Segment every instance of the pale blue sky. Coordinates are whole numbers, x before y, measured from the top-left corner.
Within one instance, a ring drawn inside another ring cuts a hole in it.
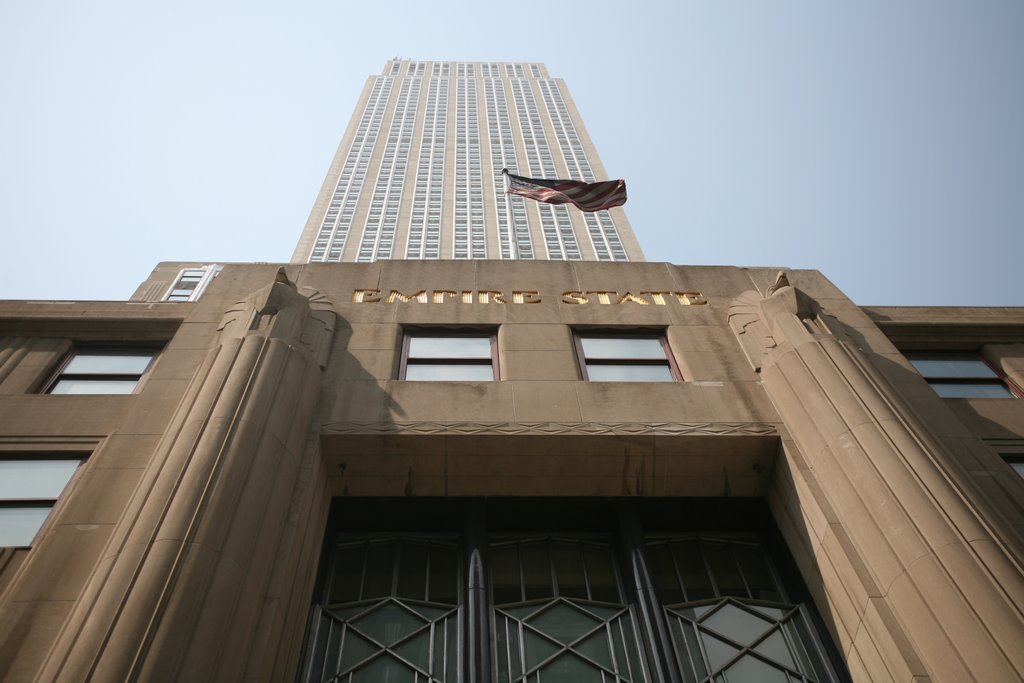
[[[727,2],[559,2],[555,3],[377,2],[19,2],[0,2],[0,298],[125,299],[159,260],[288,261],[364,81],[390,58],[541,61],[566,80],[611,177],[626,177],[631,193],[626,210],[649,259],[685,263],[818,268],[861,305],[1024,305],[1019,265],[1024,246],[1024,3],[1015,1]]]

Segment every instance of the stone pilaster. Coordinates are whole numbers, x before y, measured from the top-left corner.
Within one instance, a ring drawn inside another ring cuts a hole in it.
[[[84,681],[167,680],[209,681],[242,679],[260,641],[265,641],[267,625],[261,622],[282,549],[288,547],[289,509],[296,507],[295,495],[310,488],[299,483],[303,454],[308,451],[316,401],[333,334],[335,316],[329,304],[314,291],[298,292],[281,271],[275,282],[245,298],[224,315],[216,343],[193,378],[139,486],[37,680]]]
[[[785,425],[784,444],[770,500],[779,523],[856,680],[1019,681],[1024,673],[1024,562],[1020,520],[1010,520],[997,509],[981,509],[986,504],[952,454],[935,435],[936,425],[905,401],[846,326],[781,278],[766,298],[750,291],[734,301],[729,320]]]

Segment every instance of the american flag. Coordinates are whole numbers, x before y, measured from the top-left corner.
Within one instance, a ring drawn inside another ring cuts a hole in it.
[[[626,203],[627,198],[625,181],[620,179],[593,183],[563,179],[535,179],[518,176],[508,173],[509,182],[507,193],[531,198],[541,202],[553,204],[573,204],[584,211],[591,212],[620,206]]]

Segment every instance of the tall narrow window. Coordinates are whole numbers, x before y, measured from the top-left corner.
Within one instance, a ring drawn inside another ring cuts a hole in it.
[[[358,523],[385,528],[401,523],[422,530],[405,534],[383,533],[366,536],[332,530],[326,545],[307,638],[302,683],[380,683],[386,681],[430,683],[483,680],[499,683],[644,683],[660,679],[696,683],[836,683],[839,679],[808,608],[790,596],[787,587],[802,591],[791,576],[785,585],[759,533],[644,533],[639,523],[631,529],[621,507],[602,502],[505,500],[460,504],[458,500],[346,499],[335,503],[332,525],[339,530]],[[537,524],[587,529],[580,532],[530,533]],[[666,507],[659,503],[656,513],[703,512],[698,506]],[[646,521],[663,528],[665,517]],[[461,526],[467,533],[448,532]]]
[[[455,683],[459,680],[459,594],[458,547],[453,539],[421,537],[413,538],[394,537],[359,540],[341,539],[334,549],[328,578],[314,620],[310,637],[312,648],[317,655],[308,663],[303,680],[311,682],[380,683],[388,681]]]
[[[496,354],[496,340],[493,332],[446,330],[418,330],[409,332],[405,335],[400,379],[422,381],[490,381],[498,379],[497,365],[494,361]]]
[[[1003,377],[999,374],[978,355],[974,353],[953,353],[909,352],[904,355],[942,398],[1013,398],[1015,395],[1008,386]]]
[[[641,381],[645,382],[668,381],[680,381],[681,377],[675,365],[663,335],[656,332],[586,332],[576,331],[575,338],[582,376],[588,381]]]
[[[22,457],[16,458],[0,457],[0,547],[26,547],[30,546],[52,510],[57,500],[81,463],[80,457],[71,457],[41,455],[29,458]]]
[[[822,683],[835,680],[803,608],[788,601],[772,565],[760,544],[755,539],[699,536],[681,537],[648,538],[647,549],[653,581],[669,627],[673,646],[684,680],[689,683],[727,681],[757,681],[767,683],[787,683],[791,681],[817,681]]]
[[[82,347],[75,350],[58,374],[50,384],[46,393],[55,394],[130,394],[134,392],[140,380],[151,365],[157,352],[157,349],[137,348],[106,348]]]
[[[495,629],[494,636],[496,680],[502,683],[531,683],[535,681],[575,681],[642,682],[646,680],[639,646],[628,604],[617,576],[612,548],[605,539],[535,538],[492,542],[490,553]]]

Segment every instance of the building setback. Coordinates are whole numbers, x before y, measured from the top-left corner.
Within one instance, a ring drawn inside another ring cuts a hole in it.
[[[530,109],[558,90],[595,175],[603,175],[565,90],[539,65],[393,61],[368,84],[291,264],[161,263],[127,302],[0,301],[0,681],[215,681],[559,683],[874,681],[1021,681],[1024,656],[1024,308],[860,307],[816,271],[644,263],[621,210],[594,219],[568,211],[571,233],[548,205],[514,204],[526,220],[502,226],[494,153],[510,168],[528,174],[555,124],[549,107],[529,144],[520,138],[524,119],[496,117],[500,144],[480,138],[481,175],[474,175],[473,125],[489,126],[489,102]],[[614,227],[626,256],[616,255],[608,226]]]

